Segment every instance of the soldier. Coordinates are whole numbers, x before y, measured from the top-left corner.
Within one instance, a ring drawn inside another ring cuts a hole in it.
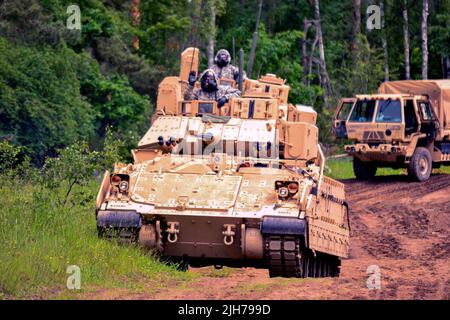
[[[217,82],[217,77],[215,73],[212,69],[205,70],[200,79],[201,89],[193,89],[196,81],[196,72],[192,70],[189,76],[189,85],[184,94],[184,100],[190,100],[217,101],[218,108],[220,108],[232,98],[235,97],[239,97],[241,93],[238,89],[227,87],[219,86]]]
[[[239,75],[239,68],[236,67],[230,64],[231,58],[230,53],[225,49],[220,49],[217,53],[215,57],[215,63],[212,68],[216,74],[219,79],[228,79],[238,81]],[[246,78],[245,72],[243,72],[243,78]]]

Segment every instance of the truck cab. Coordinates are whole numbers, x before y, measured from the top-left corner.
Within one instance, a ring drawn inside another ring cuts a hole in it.
[[[347,138],[354,143],[345,146],[345,152],[354,157],[354,173],[358,179],[368,179],[374,177],[378,167],[392,167],[396,168],[407,167],[410,175],[417,180],[422,181],[428,179],[431,173],[433,162],[434,141],[438,135],[439,123],[428,95],[401,94],[392,94],[358,95],[353,99],[344,99],[336,110],[333,123],[334,133],[337,138]],[[348,105],[352,105],[348,112]]]
[[[339,102],[334,114],[333,125],[332,124],[333,133],[336,138],[343,139],[347,139],[346,121],[351,111],[356,100],[355,98],[342,98]]]

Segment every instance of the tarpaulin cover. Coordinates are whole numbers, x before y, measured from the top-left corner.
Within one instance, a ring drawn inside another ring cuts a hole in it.
[[[386,82],[381,85],[377,91],[381,94],[403,94],[424,95],[428,95],[432,105],[439,119],[442,128],[446,130],[450,130],[450,80],[406,80],[404,81],[400,81]]]

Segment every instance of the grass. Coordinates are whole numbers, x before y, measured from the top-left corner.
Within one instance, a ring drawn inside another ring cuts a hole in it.
[[[207,272],[204,274],[203,275],[208,277],[215,278],[225,278],[229,277],[234,274],[233,273],[237,272],[238,269],[234,268],[227,267],[223,267],[223,268],[218,270],[214,268],[212,268]]]
[[[121,246],[115,243],[98,239],[96,228],[94,210],[94,197],[99,187],[95,181],[80,191],[92,195],[89,200],[63,208],[59,201],[64,195],[65,189],[52,190],[30,185],[21,185],[16,181],[1,184],[0,194],[0,299],[19,298],[76,298],[96,288],[115,288],[138,289],[143,282],[154,283],[156,287],[174,280],[190,280],[194,275],[174,270],[175,268],[161,263],[149,253],[137,247],[131,246]],[[69,265],[79,266],[81,270],[81,290],[69,290],[66,285],[68,276],[66,270]]]
[[[355,177],[353,172],[352,157],[344,157],[342,158],[335,158],[327,159],[326,163],[325,174],[326,175],[334,179],[344,180],[347,179],[354,179]],[[404,175],[408,174],[406,169],[379,168],[378,168],[376,176],[383,176]],[[441,166],[441,169],[434,169],[432,173],[450,174],[450,166]]]

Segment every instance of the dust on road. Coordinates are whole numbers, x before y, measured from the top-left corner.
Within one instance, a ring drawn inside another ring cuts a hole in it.
[[[296,279],[268,278],[268,271],[249,268],[216,271],[212,267],[188,270],[201,275],[188,285],[180,282],[175,282],[167,287],[149,288],[134,293],[121,291],[101,291],[89,294],[87,298],[110,299],[303,299],[450,299],[450,175],[441,175],[431,176],[429,181],[422,183],[410,182],[406,176],[379,177],[369,182],[359,182],[355,180],[344,181],[351,212],[351,246],[349,259],[343,260],[340,278],[306,279]],[[381,269],[381,290],[367,290],[367,266],[376,265]]]

